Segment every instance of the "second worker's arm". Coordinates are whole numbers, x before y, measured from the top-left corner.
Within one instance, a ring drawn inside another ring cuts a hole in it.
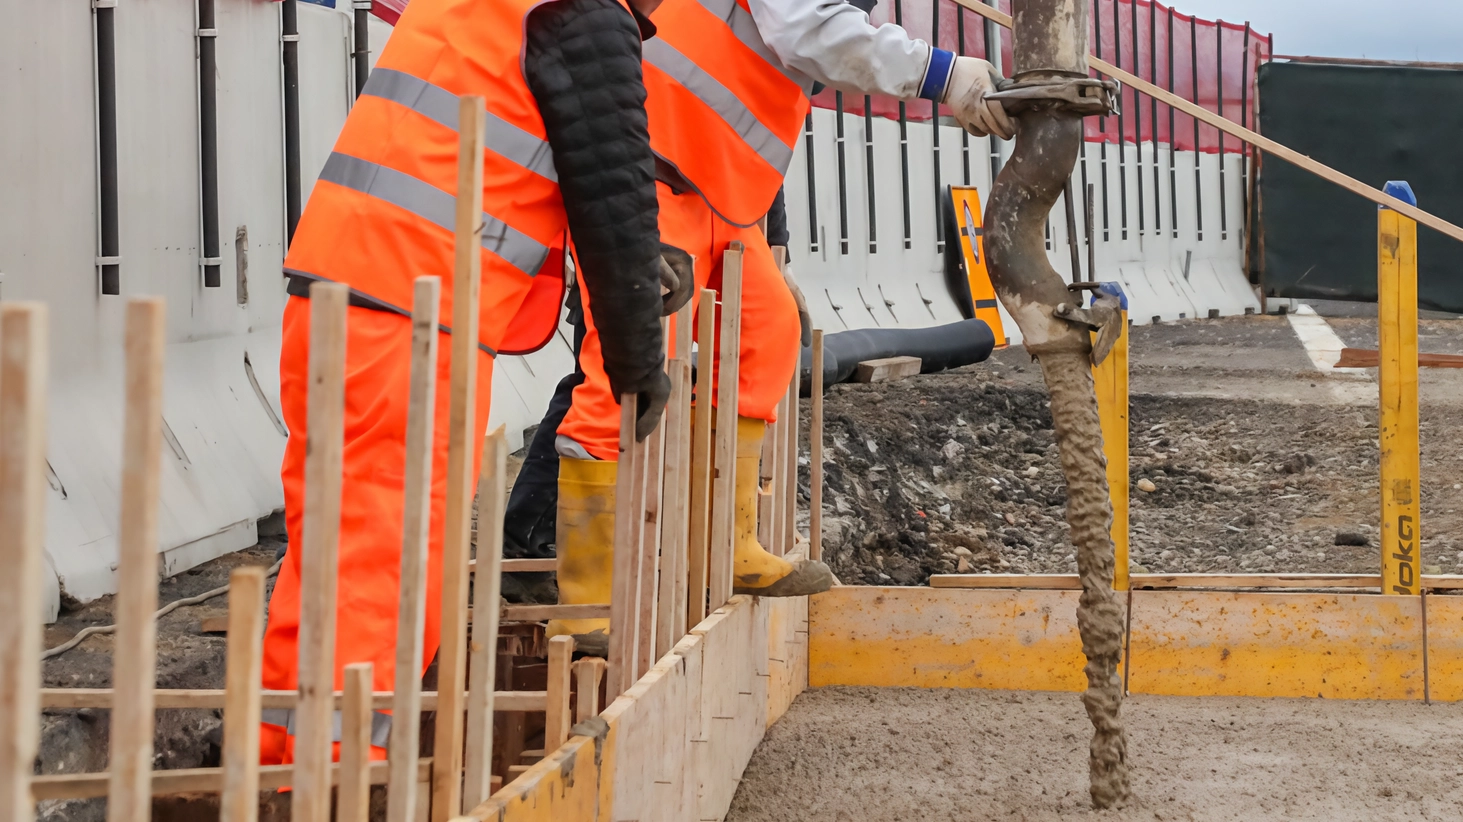
[[[893,23],[874,27],[865,11],[843,0],[749,0],[749,7],[761,37],[783,64],[831,87],[853,93],[884,94],[905,99],[923,98],[947,104],[962,127],[979,137],[991,133],[1010,140],[1015,130],[1000,103],[984,99],[999,78],[990,62],[978,58],[959,56],[913,37]]]
[[[556,0],[533,11],[528,18],[524,67],[527,82],[538,103],[552,152],[576,253],[581,285],[587,292],[602,351],[605,371],[617,399],[626,392],[640,395],[637,440],[652,432],[670,392],[663,366],[661,260],[653,158],[650,148],[641,65],[642,28],[649,37],[655,31],[643,17],[638,23],[616,0]]]

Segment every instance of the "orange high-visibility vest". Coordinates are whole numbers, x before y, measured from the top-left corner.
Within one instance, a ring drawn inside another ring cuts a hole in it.
[[[487,121],[484,162],[481,302],[479,344],[490,353],[519,353],[547,343],[558,323],[564,280],[563,257],[567,221],[543,121],[522,72],[526,14],[545,0],[414,0],[402,15],[343,128],[311,194],[284,264],[287,274],[348,284],[358,296],[387,310],[410,314],[414,278],[428,274],[442,277],[440,317],[452,317],[452,276],[458,148],[458,96],[472,94],[486,97]]]
[[[653,16],[658,35],[644,44],[643,59],[651,144],[658,157],[676,168],[722,218],[737,226],[750,226],[765,215],[783,181],[810,106],[811,79],[783,65],[761,39],[745,0],[668,0]]]

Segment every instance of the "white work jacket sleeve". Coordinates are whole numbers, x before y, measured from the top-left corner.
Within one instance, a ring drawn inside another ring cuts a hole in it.
[[[784,65],[835,89],[858,94],[884,94],[906,99],[920,98],[942,100],[954,60],[953,53],[912,37],[901,27],[891,24],[873,27],[866,13],[842,0],[748,0],[750,11],[764,42]]]

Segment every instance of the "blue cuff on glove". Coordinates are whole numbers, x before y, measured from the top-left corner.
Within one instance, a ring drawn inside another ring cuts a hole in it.
[[[932,47],[930,59],[918,96],[922,98],[938,101],[943,98],[952,71],[955,55],[950,51]]]

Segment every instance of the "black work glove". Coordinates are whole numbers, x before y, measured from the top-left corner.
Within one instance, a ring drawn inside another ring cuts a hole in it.
[[[694,260],[686,251],[661,242],[660,283],[668,292],[662,295],[663,305],[662,316],[669,316],[679,310],[690,300],[694,287]]]
[[[645,262],[637,265],[626,265],[623,257],[611,260],[609,265],[584,264],[582,282],[589,294],[589,309],[599,336],[603,367],[617,402],[626,394],[637,395],[636,440],[641,441],[655,430],[669,397],[670,381],[665,371],[665,346],[662,328],[659,272],[665,261],[653,250],[660,244],[652,239],[655,245],[645,249]],[[608,278],[596,275],[610,273]]]
[[[655,431],[662,417],[672,388],[669,377],[664,371],[656,371],[645,388],[637,392],[637,415],[635,427],[635,437],[637,442],[642,442]]]

